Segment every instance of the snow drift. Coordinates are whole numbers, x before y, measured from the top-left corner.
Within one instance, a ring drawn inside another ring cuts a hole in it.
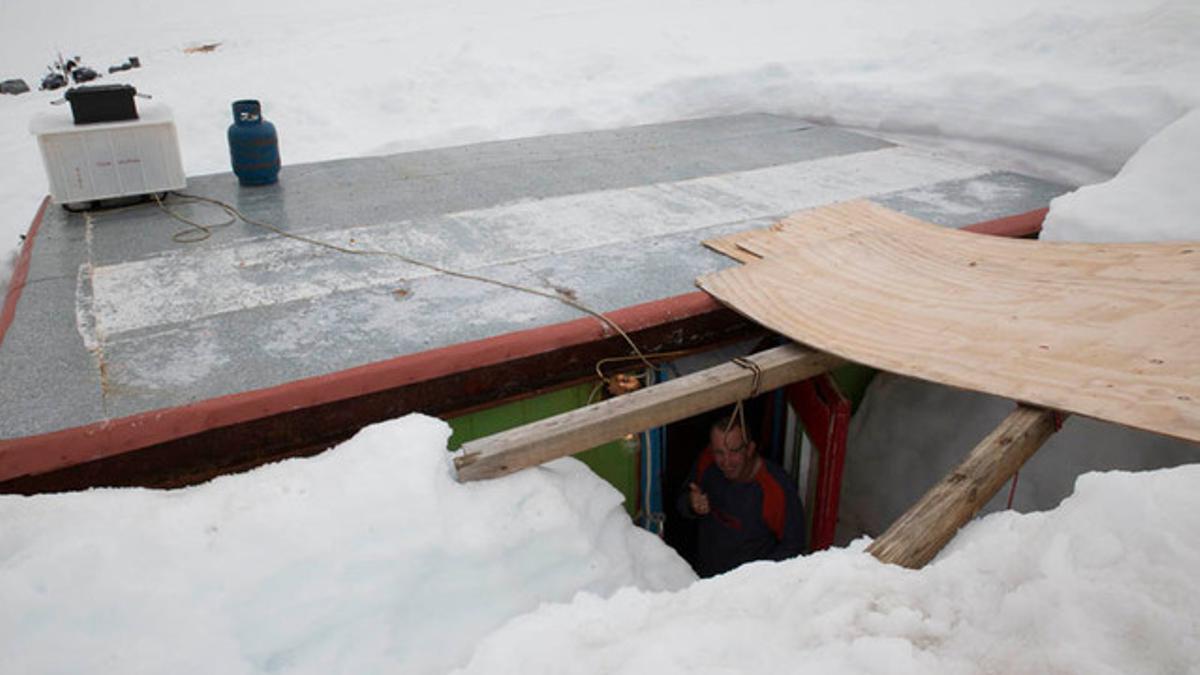
[[[696,578],[684,561],[652,535],[631,525],[618,492],[573,458],[493,483],[457,484],[446,448],[450,427],[434,419],[415,415],[367,428],[342,445],[317,457],[282,462],[182,490],[110,489],[34,497],[0,496],[0,625],[7,672],[131,672],[219,673],[442,672],[469,657],[475,641],[508,619],[548,601],[565,601],[581,590],[606,596],[623,587],[678,590]]]

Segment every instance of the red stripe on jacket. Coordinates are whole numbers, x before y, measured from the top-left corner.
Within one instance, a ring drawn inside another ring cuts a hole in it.
[[[753,480],[758,483],[763,496],[761,506],[763,519],[778,541],[782,541],[786,522],[786,494],[782,486],[778,483],[767,469],[765,463],[760,463]],[[698,485],[706,471],[715,461],[711,446],[707,446],[702,452],[697,461],[695,480]]]
[[[786,494],[782,486],[778,483],[767,469],[765,464],[760,464],[754,478],[762,492],[762,512],[763,520],[774,534],[777,540],[782,541],[786,519]]]

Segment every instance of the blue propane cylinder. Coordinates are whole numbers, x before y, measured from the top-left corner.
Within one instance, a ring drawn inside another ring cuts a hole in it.
[[[276,131],[274,125],[262,119],[260,102],[256,100],[239,100],[232,103],[234,123],[228,128],[228,138],[232,167],[241,185],[248,186],[276,183],[281,164]]]

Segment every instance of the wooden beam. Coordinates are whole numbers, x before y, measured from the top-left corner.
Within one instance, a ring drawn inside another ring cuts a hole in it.
[[[497,477],[591,448],[648,429],[731,404],[752,394],[755,377],[753,368],[730,362],[641,390],[467,443],[462,446],[463,454],[455,460],[459,480],[463,482]],[[843,359],[794,344],[790,344],[746,357],[760,368],[759,391],[768,391],[827,371],[844,363]]]
[[[916,569],[925,565],[952,539],[956,532],[976,514],[1044,443],[1056,430],[1055,411],[1019,405],[1002,423],[975,447],[963,462],[929,491],[866,550],[882,561]]]

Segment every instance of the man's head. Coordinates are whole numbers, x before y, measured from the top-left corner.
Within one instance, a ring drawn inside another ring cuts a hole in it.
[[[725,417],[713,424],[710,430],[710,446],[713,452],[715,462],[727,479],[737,481],[746,481],[752,476],[756,468],[756,447],[754,442],[746,438],[745,432],[736,419]]]

